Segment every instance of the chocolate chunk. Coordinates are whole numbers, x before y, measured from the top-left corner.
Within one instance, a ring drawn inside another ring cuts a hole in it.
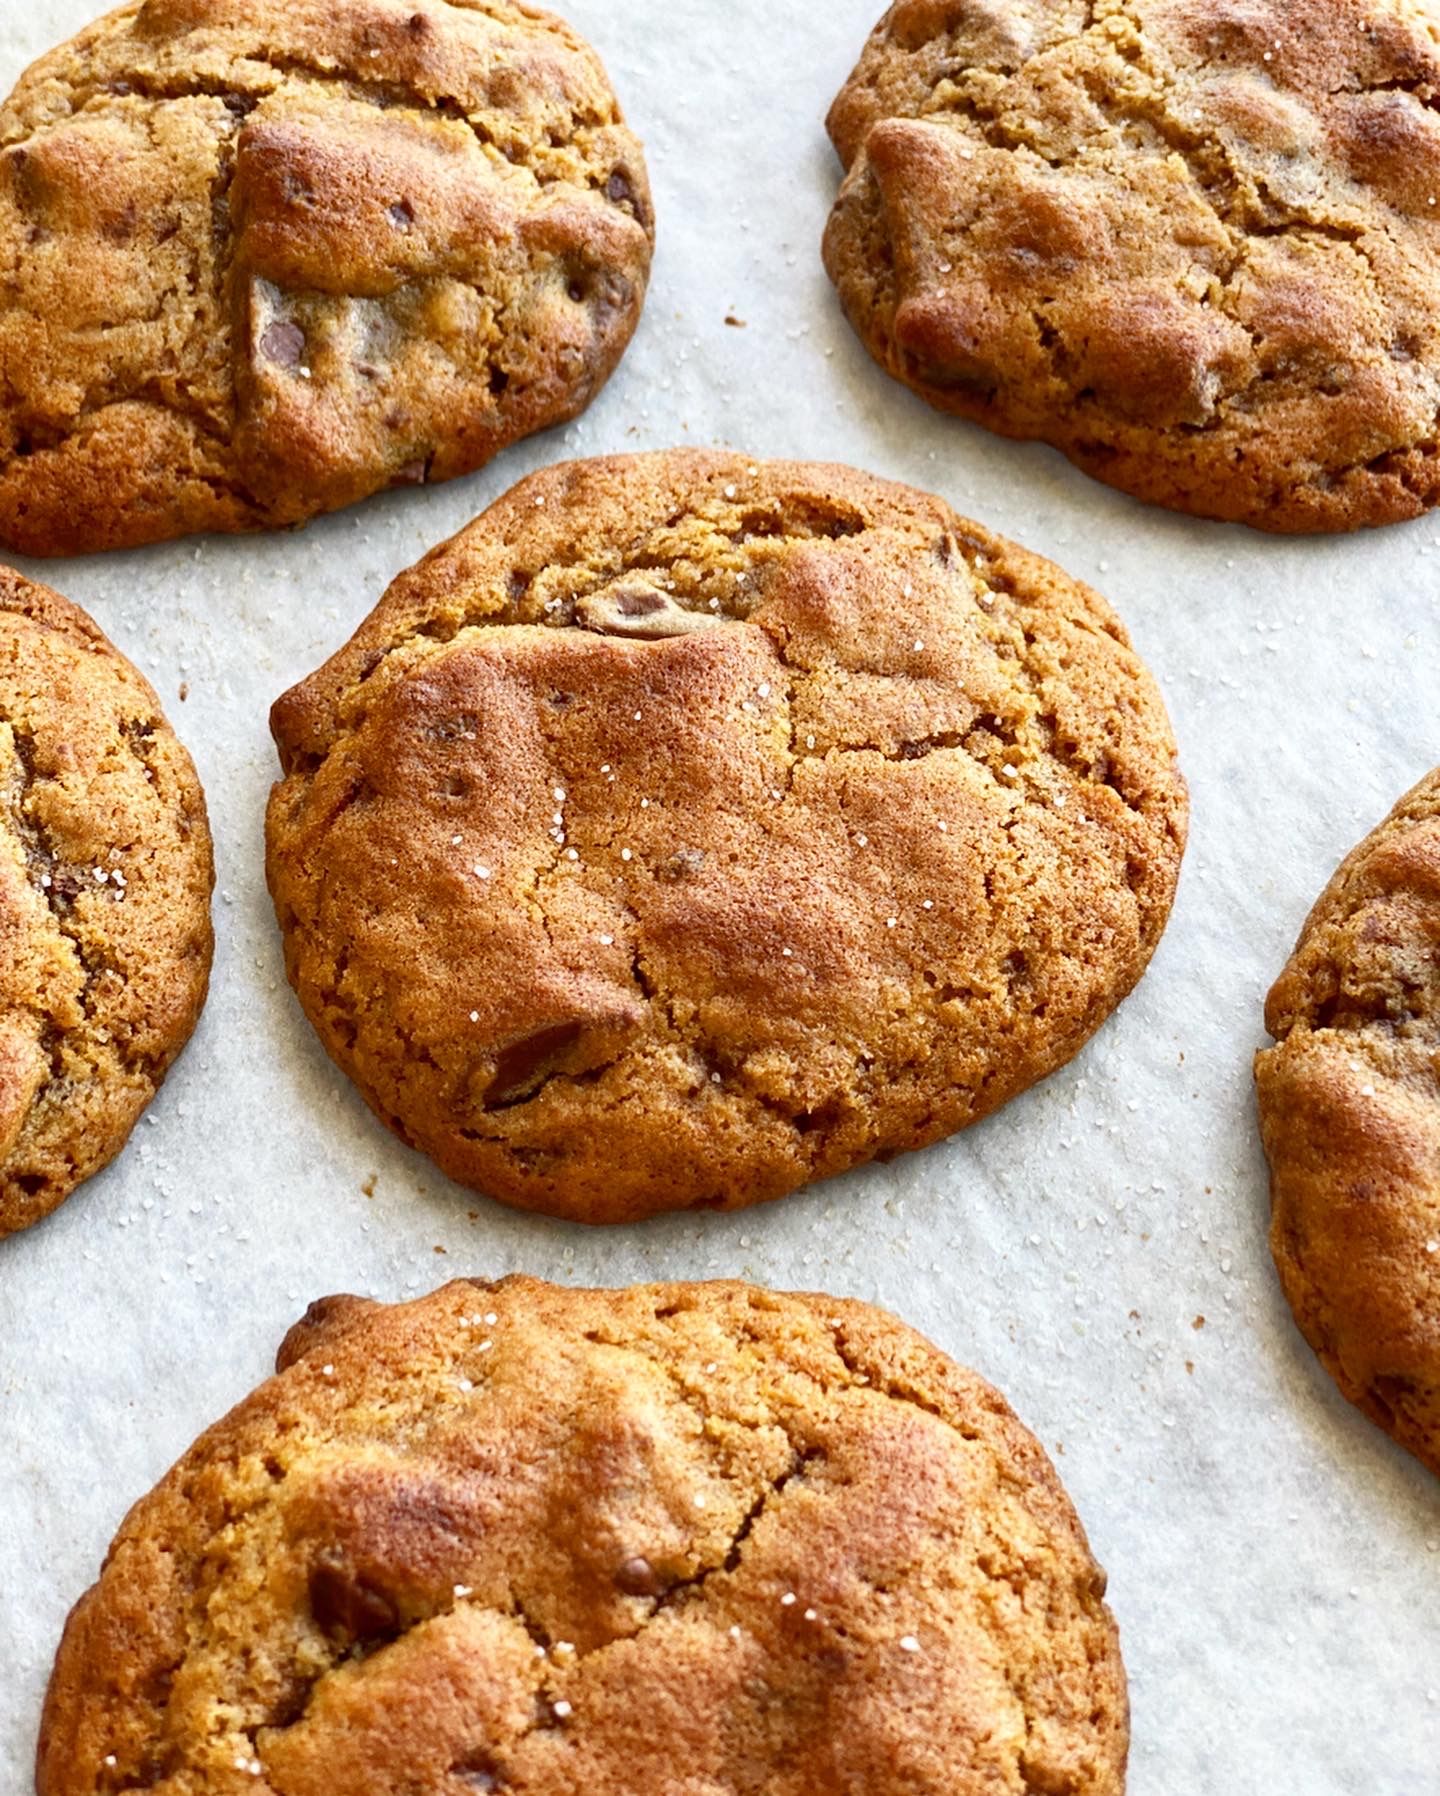
[[[668,602],[664,594],[654,588],[621,588],[616,595],[615,602],[618,613],[625,617],[643,617],[655,615],[667,609]]]
[[[498,1054],[494,1074],[486,1094],[486,1102],[491,1105],[503,1105],[532,1094],[555,1061],[575,1046],[583,1033],[584,1025],[576,1021],[568,1021],[543,1028],[508,1045]]]
[[[627,577],[581,599],[576,606],[577,621],[584,627],[598,633],[649,640],[686,635],[723,625],[729,620],[712,612],[688,610],[671,595],[642,578]]]
[[[315,1621],[326,1634],[351,1644],[382,1640],[393,1636],[399,1629],[399,1616],[394,1604],[382,1593],[335,1559],[320,1559],[312,1569],[309,1580],[309,1601]]]
[[[478,1791],[493,1791],[501,1788],[503,1780],[501,1771],[487,1752],[478,1749],[451,1766],[451,1775],[464,1785]]]
[[[303,359],[306,346],[305,332],[297,323],[285,320],[276,320],[267,326],[260,339],[259,346],[262,355],[280,367],[291,369],[298,367]]]
[[[655,1597],[661,1594],[664,1587],[655,1569],[644,1556],[635,1556],[625,1561],[616,1571],[615,1580],[618,1589],[625,1595],[637,1597]]]

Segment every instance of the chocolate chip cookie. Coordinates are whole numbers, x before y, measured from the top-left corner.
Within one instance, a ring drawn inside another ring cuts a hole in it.
[[[1440,972],[1440,775],[1439,771],[1423,781],[1345,862],[1308,919],[1294,956],[1269,996],[1265,1023],[1278,1043],[1257,1059],[1261,1122],[1272,1179],[1274,1257],[1300,1329],[1348,1398],[1432,1469],[1440,1474]]]
[[[515,1205],[600,1223],[688,1207],[739,1208],[876,1157],[927,1144],[985,1115],[1073,1056],[1140,976],[1168,918],[1188,812],[1162,700],[1107,605],[1052,566],[960,519],[941,500],[843,468],[676,452],[561,465],[526,481],[398,581],[347,647],[277,704],[272,721],[285,772],[268,809],[268,868],[292,981],[325,1046],[387,1124],[462,1182]]]
[[[1010,436],[1051,442],[1096,479],[1174,509],[1285,532],[1338,531],[1414,517],[1440,499],[1440,9],[1408,0],[900,0],[884,17],[829,116],[830,132],[848,172],[825,239],[826,263],[854,327],[883,368],[935,405]]]
[[[450,479],[478,468],[509,443],[580,412],[613,371],[639,320],[654,231],[644,159],[594,53],[563,21],[511,0],[132,0],[32,66],[0,112],[0,541],[28,554],[64,554],[149,542],[197,531],[246,531],[300,523],[389,487]]]
[[[0,840],[0,1238],[39,1220],[116,1155],[194,1027],[205,997],[211,957],[212,855],[203,799],[193,765],[161,715],[151,687],[77,606],[7,569],[0,569],[0,775],[5,787]]]
[[[514,1278],[495,1285],[464,1281],[402,1307],[337,1297],[316,1305],[283,1345],[279,1374],[206,1434],[123,1525],[100,1579],[71,1616],[50,1687],[39,1747],[38,1796],[155,1789],[200,1796],[249,1790],[277,1796],[462,1796],[481,1790],[548,1796],[672,1796],[677,1790],[803,1796],[986,1796],[1001,1790],[1121,1796],[1128,1736],[1125,1678],[1101,1572],[1046,1456],[995,1391],[889,1316],[862,1304],[717,1283],[582,1292]]]

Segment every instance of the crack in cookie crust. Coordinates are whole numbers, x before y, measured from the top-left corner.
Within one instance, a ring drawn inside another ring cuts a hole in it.
[[[881,365],[933,403],[1008,435],[1049,441],[1095,477],[1166,506],[1282,531],[1338,530],[1414,517],[1440,497],[1440,360],[1435,253],[1440,242],[1440,13],[1394,0],[1293,4],[1286,0],[1038,0],[1020,7],[979,0],[901,0],[882,21],[830,115],[830,131],[848,172],[826,236],[825,260],[853,324]]]
[[[559,20],[519,5],[400,0],[134,0],[40,60],[0,110],[0,539],[28,553],[51,554],[147,542],[196,530],[248,530],[298,523],[392,485],[451,478],[479,467],[510,442],[576,415],[608,379],[639,321],[654,229],[644,162],[595,54]]]
[[[203,801],[192,765],[157,710],[155,694],[82,612],[48,590],[0,568],[0,909],[7,924],[0,938],[0,1237],[37,1221],[116,1154],[193,1028],[205,995],[211,952],[209,901],[213,872]]]
[[[1440,1475],[1440,773],[1429,775],[1347,859],[1309,917],[1295,954],[1269,996],[1265,1023],[1278,1044],[1256,1058],[1262,1126],[1271,1168],[1274,1257],[1298,1324],[1347,1397]]]
[[[1071,1057],[1141,974],[1168,915],[1184,839],[1187,805],[1161,700],[1108,607],[1052,567],[962,521],[937,500],[845,470],[679,453],[576,464],[534,477],[398,581],[348,647],[276,706],[273,723],[285,773],[269,806],[268,866],[293,984],[327,1048],[388,1123],[462,1181],[511,1202],[599,1222],[700,1204],[736,1207],[965,1127]]]
[[[996,1392],[869,1306],[716,1284],[582,1293],[511,1279],[461,1283],[404,1307],[328,1299],[291,1332],[275,1378],[206,1435],[126,1521],[96,1586],[74,1611],[58,1658],[41,1733],[39,1796],[155,1791],[160,1796],[331,1796],[336,1789],[458,1796],[480,1789],[638,1796],[674,1789],[677,1740],[696,1788],[716,1795],[1011,1791],[1120,1796],[1128,1732],[1124,1676],[1101,1573],[1046,1457]]]

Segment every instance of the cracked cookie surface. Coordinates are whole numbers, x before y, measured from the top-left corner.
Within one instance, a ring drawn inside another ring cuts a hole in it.
[[[928,1144],[980,1118],[1070,1058],[1138,979],[1166,923],[1183,848],[1187,803],[1162,702],[1109,607],[1054,567],[958,518],[941,500],[842,468],[679,452],[560,465],[522,483],[459,536],[398,579],[345,650],[276,705],[272,720],[284,771],[268,810],[268,868],[292,983],[327,1049],[389,1126],[461,1181],[514,1205],[605,1223],[689,1206],[742,1207],[882,1155]]]
[[[1440,7],[1427,0],[900,0],[882,20],[830,114],[829,129],[848,173],[826,234],[825,260],[852,324],[880,364],[932,403],[1010,436],[1048,441],[1095,478],[1170,508],[1286,532],[1345,530],[1415,517],[1440,499]]]
[[[400,1307],[341,1297],[316,1304],[281,1349],[279,1374],[206,1435],[125,1522],[98,1583],[72,1614],[52,1680],[39,1749],[39,1796],[152,1791],[158,1796],[472,1796],[477,1789],[548,1796],[842,1796],[1121,1796],[1129,1733],[1124,1674],[1102,1574],[1047,1458],[996,1392],[890,1316],[863,1304],[716,1283],[579,1292],[517,1278],[459,1283]]]
[[[153,690],[77,606],[7,569],[0,569],[0,775],[5,803],[0,852],[0,1237],[39,1221],[117,1153],[193,1029],[205,998],[211,956],[210,895],[214,872],[204,802],[191,760],[164,720]]]
[[[447,479],[477,469],[508,443],[579,413],[612,372],[637,324],[648,276],[654,230],[644,161],[595,54],[559,19],[508,0],[134,0],[42,58],[24,76],[0,112],[0,541],[40,556],[132,545],[199,531],[244,531],[296,524],[391,486]]]
[[[1347,859],[1309,917],[1294,956],[1269,996],[1265,1024],[1278,1043],[1256,1059],[1261,1122],[1272,1178],[1274,1257],[1298,1324],[1347,1397],[1440,1475],[1440,771],[1429,775]]]

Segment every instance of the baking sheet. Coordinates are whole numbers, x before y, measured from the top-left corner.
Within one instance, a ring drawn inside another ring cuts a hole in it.
[[[879,0],[567,0],[570,17],[600,48],[649,153],[662,236],[648,312],[620,375],[579,425],[523,446],[471,481],[385,498],[288,536],[196,542],[28,569],[83,603],[153,680],[203,773],[218,847],[217,973],[200,1031],[123,1158],[41,1227],[0,1246],[0,1791],[26,1796],[41,1694],[66,1609],[91,1580],[121,1515],[206,1425],[262,1378],[284,1329],[315,1295],[342,1289],[401,1299],[456,1275],[522,1270],[574,1282],[732,1275],[886,1303],[999,1384],[1053,1453],[1111,1576],[1135,1706],[1131,1796],[1421,1796],[1440,1775],[1440,1486],[1346,1406],[1292,1327],[1265,1252],[1266,1190],[1249,1075],[1264,991],[1337,860],[1440,755],[1440,518],[1354,540],[1284,542],[1168,516],[1104,491],[1043,448],[1008,445],[932,414],[875,370],[842,320],[818,261],[818,240],[838,177],[821,121],[879,8]],[[1195,802],[1193,842],[1174,920],[1147,981],[1073,1066],[963,1138],[742,1215],[678,1219],[602,1234],[509,1213],[459,1190],[383,1132],[323,1055],[287,990],[260,862],[263,806],[274,768],[267,707],[350,633],[392,577],[530,469],[563,456],[679,443],[845,460],[927,487],[1097,584],[1118,606],[1168,696]],[[3,0],[0,84],[92,15],[91,0]]]

